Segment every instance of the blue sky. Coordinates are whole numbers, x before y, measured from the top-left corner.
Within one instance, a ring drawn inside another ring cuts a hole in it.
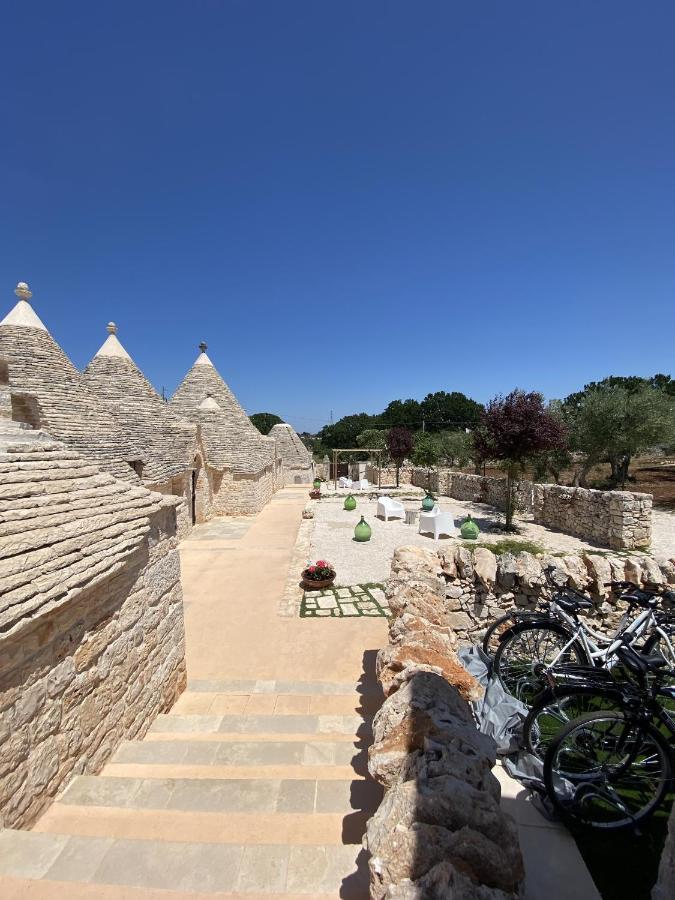
[[[121,341],[156,387],[172,390],[193,361],[200,339],[248,412],[273,410],[304,431],[351,412],[378,412],[389,400],[459,389],[481,401],[517,386],[559,397],[604,374],[673,372],[675,262],[675,8],[671,2],[417,2],[201,0],[102,3],[3,2],[0,12],[0,311],[11,308],[16,280],[30,281],[36,310],[75,363],[83,367],[105,338],[105,322],[115,319]]]

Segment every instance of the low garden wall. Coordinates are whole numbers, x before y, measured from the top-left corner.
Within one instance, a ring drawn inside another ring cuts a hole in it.
[[[419,548],[400,548],[394,556],[387,594],[392,614],[389,645],[378,652],[377,674],[387,698],[373,720],[374,742],[369,751],[369,773],[386,789],[381,805],[368,823],[364,844],[369,852],[370,898],[455,897],[507,900],[520,897],[524,873],[517,828],[513,819],[500,808],[500,785],[491,770],[496,763],[496,746],[493,739],[477,731],[467,699],[479,699],[483,689],[460,665],[455,653],[456,638],[449,621],[440,556]]]
[[[622,491],[604,491],[520,481],[515,483],[516,507],[521,514],[531,515],[535,523],[617,550],[629,550],[648,546],[651,540],[652,495]],[[456,499],[489,505],[504,511],[506,499],[506,479],[487,477],[456,472],[445,468],[432,471],[418,468],[413,470],[412,484],[425,488],[430,484],[434,492]]]

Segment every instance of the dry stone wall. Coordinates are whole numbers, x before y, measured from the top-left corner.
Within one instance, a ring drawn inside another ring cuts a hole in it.
[[[185,686],[184,629],[175,508],[178,501],[117,480],[63,446],[34,433],[0,445],[0,810],[4,827],[28,827],[75,774],[98,772],[122,740],[141,736],[158,713],[169,709]]]
[[[398,549],[394,557],[387,593],[393,616],[390,626],[390,643],[377,654],[377,673],[387,698],[373,720],[374,741],[369,751],[369,773],[385,787],[385,797],[368,824],[364,844],[370,854],[370,895],[375,900],[390,898],[461,897],[465,900],[507,900],[521,896],[524,871],[515,821],[500,808],[500,785],[491,771],[496,761],[496,745],[491,738],[478,732],[466,699],[477,699],[483,693],[481,687],[460,665],[455,654],[456,637],[451,626],[445,600],[445,580],[440,557],[433,552],[411,547]]]
[[[520,481],[514,486],[517,511],[532,517],[535,523],[617,550],[630,550],[649,546],[651,539],[652,495],[620,491],[604,491]],[[414,469],[411,483],[425,489],[429,483],[434,492],[460,500],[486,504],[504,511],[506,502],[505,479],[473,475],[442,468],[431,472],[426,469]]]

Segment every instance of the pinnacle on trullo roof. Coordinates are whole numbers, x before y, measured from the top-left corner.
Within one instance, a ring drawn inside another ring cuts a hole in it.
[[[90,389],[115,416],[132,439],[145,449],[145,465],[143,471],[143,481],[147,484],[157,485],[183,473],[191,466],[195,451],[196,429],[194,425],[178,418],[168,407],[128,354],[117,337],[117,326],[111,321],[106,327],[108,337],[84,371],[84,378]]]
[[[46,331],[47,329],[33,309],[29,302],[32,296],[32,294],[26,282],[19,282],[15,288],[14,292],[18,299],[16,304],[0,323],[0,325],[9,325],[36,328]]]

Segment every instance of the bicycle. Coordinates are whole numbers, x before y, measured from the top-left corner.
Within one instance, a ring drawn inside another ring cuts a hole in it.
[[[617,651],[618,658],[637,680],[623,685],[619,709],[588,712],[571,721],[551,741],[544,758],[544,781],[547,793],[556,810],[564,820],[595,829],[612,830],[636,826],[655,813],[672,787],[675,762],[675,719],[661,701],[675,699],[675,688],[662,686],[662,674],[666,662],[662,657],[641,655],[624,643]]]
[[[621,707],[623,685],[613,676],[617,668],[607,669],[592,666],[569,666],[548,670],[545,674],[546,687],[535,697],[523,724],[522,742],[525,750],[542,759],[550,742],[562,727],[586,712],[598,711],[599,703],[604,711]],[[671,616],[656,614],[657,628],[654,635],[650,635],[643,650],[647,655],[663,657],[669,671],[661,677],[669,680],[675,675],[671,659],[661,652],[661,632],[666,631],[669,647],[675,627]],[[631,670],[624,668],[620,674],[631,677]]]
[[[548,614],[519,621],[502,635],[493,663],[493,669],[505,688],[528,706],[545,685],[545,674],[556,667],[572,664],[602,666],[608,665],[625,635],[632,641],[647,633],[643,651],[650,653],[658,642],[662,653],[675,669],[675,650],[669,634],[660,625],[655,612],[661,595],[675,601],[675,592],[644,591],[629,582],[610,582],[607,586],[620,593],[619,600],[628,600],[629,606],[612,638],[600,634],[578,619],[578,613],[593,607],[592,601],[575,590],[572,597],[559,593],[552,598],[548,608]],[[635,607],[641,607],[643,611],[633,618]]]

